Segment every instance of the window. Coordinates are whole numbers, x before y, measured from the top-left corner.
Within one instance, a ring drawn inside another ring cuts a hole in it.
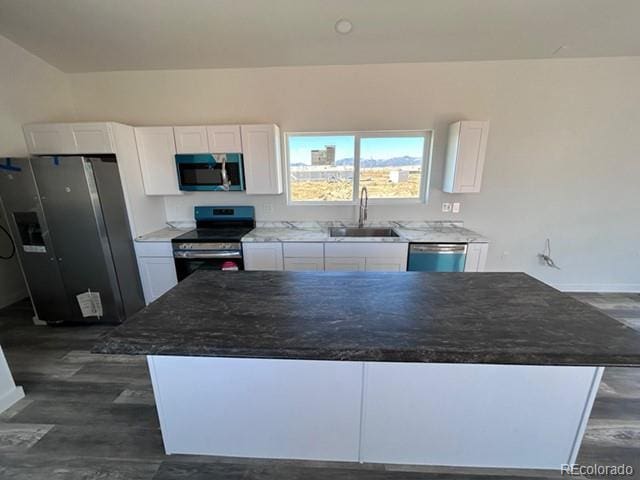
[[[355,204],[360,188],[367,187],[370,200],[375,203],[412,202],[423,201],[426,196],[431,136],[430,131],[412,131],[406,132],[312,133],[287,133],[285,137],[287,147],[288,201],[292,204]]]

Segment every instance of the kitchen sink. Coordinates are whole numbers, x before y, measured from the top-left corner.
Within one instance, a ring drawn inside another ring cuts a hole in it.
[[[399,235],[391,228],[361,227],[332,227],[329,229],[331,237],[399,237]]]

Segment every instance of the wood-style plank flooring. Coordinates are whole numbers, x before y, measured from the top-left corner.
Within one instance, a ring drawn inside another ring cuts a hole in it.
[[[97,338],[110,330],[108,326],[35,327],[31,321],[32,313],[29,302],[23,301],[0,311],[0,341],[17,383],[23,386],[27,396],[0,416],[0,479],[29,480],[90,480],[164,480],[239,479],[262,480],[355,480],[364,479],[419,480],[533,478],[562,478],[547,472],[488,470],[297,461],[278,461],[178,455],[165,456],[145,359],[141,357],[94,355],[88,351]],[[605,373],[595,404],[579,457],[580,464],[632,464],[640,479],[640,369],[624,368],[608,368]],[[594,305],[630,327],[640,331],[640,294],[575,294],[576,298]]]

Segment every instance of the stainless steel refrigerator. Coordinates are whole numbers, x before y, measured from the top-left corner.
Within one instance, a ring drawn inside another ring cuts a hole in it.
[[[38,318],[49,323],[72,321],[120,323],[144,306],[143,296],[116,159],[114,155],[39,157],[0,160],[0,197],[6,218],[11,230],[31,298]]]

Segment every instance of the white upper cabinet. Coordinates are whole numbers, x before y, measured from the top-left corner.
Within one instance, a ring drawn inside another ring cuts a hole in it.
[[[145,192],[148,195],[181,195],[178,184],[175,157],[176,151],[173,127],[136,127],[135,134]]]
[[[217,126],[196,126],[174,127],[175,140],[177,153],[182,154],[217,153],[242,153],[241,129],[239,125],[221,125]]]
[[[475,193],[480,191],[489,129],[489,121],[461,121],[450,125],[447,149],[443,191],[449,193]]]
[[[78,154],[92,154],[115,153],[115,149],[113,135],[108,123],[79,123],[70,125]]]
[[[29,153],[34,154],[70,154],[77,153],[77,149],[71,129],[68,124],[30,124],[23,127],[25,139]]]
[[[207,136],[207,127],[203,126],[186,126],[184,127],[174,127],[174,132],[176,151],[179,154],[191,154],[210,153]]]
[[[92,154],[115,153],[115,147],[112,132],[107,122],[99,123],[65,123],[33,124],[25,125],[23,129],[27,146],[29,153],[39,155],[45,155]]]
[[[209,152],[214,153],[242,153],[243,151],[242,147],[241,130],[240,125],[220,125],[218,126],[207,126],[206,129],[208,140]]]
[[[281,194],[283,190],[282,183],[282,172],[280,154],[280,135],[279,128],[272,124],[264,125],[241,125],[241,132],[245,174],[246,194]]]

